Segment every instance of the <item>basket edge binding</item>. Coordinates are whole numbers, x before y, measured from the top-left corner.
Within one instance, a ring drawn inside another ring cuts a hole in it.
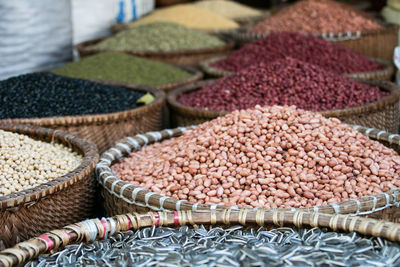
[[[30,189],[28,189],[5,196],[0,197],[0,212],[28,203],[34,203],[47,196],[54,194],[71,186],[85,178],[90,173],[94,170],[99,158],[97,147],[91,142],[63,131],[28,125],[0,124],[0,129],[30,136],[34,135],[34,139],[43,140],[45,136],[51,143],[55,140],[65,145],[72,146],[79,150],[83,157],[81,164],[75,169],[67,174],[48,182]]]
[[[254,224],[261,226],[272,225],[281,227],[286,225],[298,227],[326,227],[336,231],[356,232],[362,234],[377,237],[381,237],[396,242],[400,242],[400,224],[359,217],[351,217],[344,215],[334,215],[304,212],[299,210],[294,211],[262,210],[239,209],[239,210],[225,209],[220,211],[196,212],[186,211],[135,213],[130,213],[107,218],[86,220],[72,225],[67,226],[59,230],[54,230],[40,236],[18,244],[12,248],[0,251],[0,266],[10,266],[22,264],[29,260],[37,257],[41,254],[51,252],[64,247],[69,244],[75,242],[90,242],[100,239],[106,238],[116,233],[131,230],[136,230],[143,227],[158,226],[171,226],[205,224],[213,225],[220,224],[239,224],[243,225]]]
[[[194,211],[201,210],[215,210],[227,208],[224,205],[192,203],[182,200],[177,200],[170,197],[160,195],[135,186],[124,181],[118,179],[114,176],[110,167],[112,163],[126,155],[146,145],[169,138],[182,135],[184,131],[193,129],[197,126],[186,127],[164,130],[160,132],[151,132],[144,134],[140,134],[133,137],[128,137],[122,140],[114,147],[103,153],[96,167],[96,176],[98,181],[108,193],[130,204],[153,210],[175,210],[179,211],[184,210],[190,210]],[[302,210],[309,210],[316,212],[335,214],[339,214],[343,212],[348,215],[369,215],[387,208],[400,206],[400,187],[389,191],[372,196],[368,196],[358,199],[353,199],[339,203],[330,204],[327,206],[309,208],[302,208]],[[361,126],[351,125],[352,128],[373,139],[381,140],[400,145],[400,135],[396,134],[391,134],[385,131],[378,130],[374,128],[366,128]],[[234,205],[231,209],[238,209]],[[288,209],[279,209],[283,211]]]

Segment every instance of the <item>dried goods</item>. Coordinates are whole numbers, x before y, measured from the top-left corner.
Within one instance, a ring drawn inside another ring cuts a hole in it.
[[[368,138],[335,118],[326,118],[319,114],[290,107],[273,106],[263,107],[257,106],[253,109],[237,111],[199,125],[197,129],[185,131],[182,136],[165,140],[142,148],[112,166],[113,171],[117,177],[134,185],[162,195],[195,203],[221,204],[232,206],[267,208],[288,207],[305,207],[320,206],[384,192],[400,186],[400,157],[394,150]]]
[[[187,79],[192,75],[189,72],[174,66],[160,62],[149,60],[131,55],[114,52],[105,52],[81,59],[81,60],[64,65],[52,71],[53,73],[73,78],[89,79],[109,81],[113,81],[131,84],[140,84],[152,86],[162,85]]]
[[[297,33],[273,33],[267,37],[247,44],[242,48],[231,53],[226,59],[216,62],[213,66],[219,69],[235,72],[242,70],[260,62],[269,63],[275,60],[290,57],[306,62],[317,65],[328,71],[334,72],[338,74],[370,72],[381,70],[385,67],[376,61],[372,61],[365,56],[345,47],[311,36],[307,36]]]
[[[202,225],[197,230],[184,226],[176,229],[164,227],[157,228],[155,227],[121,233],[108,239],[94,242],[89,244],[69,245],[62,251],[49,256],[42,256],[37,260],[26,265],[26,267],[63,265],[74,266],[104,266],[186,266],[281,266],[285,265],[306,266],[396,266],[400,264],[400,249],[398,244],[379,238],[368,238],[355,233],[342,233],[328,232],[317,228],[296,230],[289,228],[281,228],[270,230],[264,228],[245,230],[240,226],[235,226],[225,229],[218,227],[208,230]]]
[[[167,22],[154,22],[151,23],[130,28],[118,33],[114,36],[104,40],[94,45],[88,47],[88,49],[106,51],[110,50],[117,51],[124,51],[128,50],[141,51],[165,51],[190,50],[210,48],[224,45],[225,43],[216,37],[207,34],[178,24]]]
[[[348,5],[329,0],[302,0],[283,9],[276,14],[260,22],[248,31],[251,33],[264,33],[268,34],[274,32],[296,32],[316,34],[327,33],[341,33],[371,30],[378,30],[384,27],[374,21],[373,17],[367,14],[357,10]]]
[[[0,164],[1,168],[0,177],[0,197],[34,187],[47,182],[64,175],[78,167],[82,160],[82,156],[68,148],[60,144],[54,144],[41,141],[35,140],[25,135],[0,130]]]
[[[33,73],[14,77],[1,81],[0,82],[0,118],[25,118],[46,117],[72,115],[99,114],[117,112],[136,108],[136,101],[145,94],[143,93],[93,82],[85,80],[69,78],[50,73]]]
[[[198,90],[183,94],[178,97],[178,101],[187,106],[210,110],[232,110],[250,108],[256,105],[295,105],[300,108],[315,111],[334,110],[359,106],[376,101],[389,94],[389,93],[378,88],[322,69],[319,67],[288,57],[283,59],[276,60],[269,64],[260,63],[238,72],[233,75],[216,80],[213,84],[203,87]]]
[[[175,23],[191,28],[202,30],[209,30],[209,31],[221,29],[225,30],[238,28],[239,26],[236,22],[218,14],[213,12],[202,9],[190,4],[182,4],[160,9],[155,11],[149,15],[129,25],[135,27],[136,26],[158,21],[171,22]]]
[[[259,10],[253,8],[233,1],[225,0],[204,0],[202,1],[198,1],[192,4],[198,7],[210,11],[214,12],[222,16],[232,19],[237,19],[249,17],[254,17],[261,16],[263,13]]]

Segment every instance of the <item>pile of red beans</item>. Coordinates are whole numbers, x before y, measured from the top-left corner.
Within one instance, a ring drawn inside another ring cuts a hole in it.
[[[329,0],[304,0],[298,2],[283,9],[276,14],[260,22],[248,31],[252,33],[265,33],[280,32],[284,31],[289,32],[316,33],[341,33],[369,30],[375,30],[383,28],[371,17],[367,14],[357,10],[348,5]]]
[[[371,60],[367,57],[345,47],[311,36],[307,36],[297,33],[274,33],[265,38],[253,42],[246,45],[242,48],[231,53],[226,59],[216,62],[213,67],[233,72],[236,72],[247,68],[252,65],[262,62],[267,63],[284,58],[288,56],[306,62],[317,65],[324,69],[338,74],[370,72],[380,70],[385,67],[381,64]]]
[[[377,87],[362,83],[352,79],[323,70],[319,67],[291,58],[284,58],[268,64],[260,63],[227,77],[219,79],[212,84],[179,96],[178,101],[187,106],[210,110],[224,110],[228,111],[251,108],[257,105],[295,105],[300,108],[313,111],[335,110],[340,109],[359,106],[376,101],[390,93],[381,90]]]
[[[400,186],[400,156],[393,150],[365,136],[334,118],[326,118],[319,114],[290,107],[273,106],[268,108],[258,106],[253,109],[237,111],[202,124],[196,129],[187,131],[181,136],[147,146],[123,159],[111,167],[116,176],[136,186],[147,189],[159,194],[193,202],[263,208],[320,206],[384,192]]]

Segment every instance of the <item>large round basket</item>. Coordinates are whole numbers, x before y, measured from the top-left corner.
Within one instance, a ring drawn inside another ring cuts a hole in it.
[[[143,57],[150,59],[164,62],[173,64],[191,66],[196,66],[202,61],[214,57],[223,56],[229,53],[233,49],[234,43],[231,41],[227,41],[226,44],[216,47],[206,48],[202,49],[186,50],[181,50],[165,52],[151,51],[138,51],[132,50],[122,51],[122,52]],[[87,47],[98,43],[106,38],[101,38],[99,39],[92,40],[81,43],[76,46],[80,57],[84,57],[102,52],[110,51],[112,50],[96,50],[90,49]]]
[[[135,186],[116,177],[111,170],[111,166],[134,151],[138,150],[144,146],[157,142],[182,135],[184,131],[194,128],[195,126],[185,128],[178,128],[171,130],[164,130],[160,132],[151,132],[144,134],[140,134],[133,137],[128,137],[122,140],[114,147],[110,149],[101,156],[99,162],[96,167],[96,175],[99,182],[102,186],[102,190],[104,199],[104,207],[107,215],[121,214],[131,212],[142,212],[151,210],[155,211],[164,210],[211,210],[225,208],[225,206],[194,203],[165,196],[160,195]],[[369,217],[385,219],[385,220],[399,222],[400,220],[400,187],[388,192],[347,201],[327,206],[315,207],[309,210],[325,213],[338,214],[365,215]],[[400,135],[394,134],[390,134],[384,131],[358,126],[352,127],[372,139],[378,141],[400,153]]]
[[[26,135],[34,139],[49,142],[59,143],[71,148],[76,152],[83,156],[83,161],[76,169],[65,175],[36,187],[4,196],[0,196],[0,250],[14,245],[19,242],[31,238],[47,231],[89,218],[93,215],[95,206],[95,194],[96,188],[94,176],[94,169],[99,157],[97,150],[95,145],[85,140],[61,131],[26,125],[10,125],[0,124],[0,129],[12,132]]]
[[[399,25],[383,23],[384,28],[377,30],[360,31],[354,32],[332,33],[314,34],[314,36],[342,45],[368,57],[383,59],[389,61],[393,61],[393,52],[398,42],[398,37]],[[242,45],[246,43],[266,37],[268,34],[255,34],[246,32],[249,29],[244,27],[230,32],[229,36],[238,43]]]
[[[156,130],[160,130],[162,125],[162,109],[165,103],[166,94],[164,92],[148,87],[136,85],[123,85],[119,83],[111,82],[106,82],[107,84],[125,88],[146,93],[151,93],[155,98],[153,102],[147,105],[138,107],[134,109],[113,113],[89,115],[63,116],[40,118],[32,118],[26,119],[22,118],[16,119],[4,119],[0,120],[0,124],[27,124],[36,125],[49,128],[66,131],[72,134],[80,136],[96,144],[100,152],[101,152],[113,145],[118,140],[129,134]]]
[[[354,78],[358,78],[376,80],[386,80],[391,81],[394,74],[394,68],[392,63],[388,61],[380,59],[370,58],[370,60],[375,61],[381,64],[386,67],[384,69],[375,71],[359,73],[355,73],[347,74],[347,76]],[[232,75],[234,72],[229,71],[217,68],[212,65],[221,60],[226,59],[226,57],[218,57],[216,58],[212,58],[204,61],[200,63],[200,67],[207,76],[212,77],[224,77]]]
[[[67,226],[62,229],[54,230],[40,236],[18,244],[14,247],[0,252],[0,267],[21,266],[41,256],[52,254],[70,244],[80,244],[78,246],[98,240],[103,240],[130,230],[139,230],[146,227],[154,226],[159,227],[163,226],[174,227],[186,225],[190,227],[197,227],[197,225],[203,225],[208,228],[241,225],[247,228],[256,229],[261,226],[271,229],[278,229],[285,227],[301,229],[314,227],[327,228],[334,232],[356,232],[363,235],[376,237],[400,243],[400,224],[359,217],[351,217],[343,215],[333,215],[300,211],[280,211],[254,210],[240,209],[236,210],[230,209],[214,211],[188,211],[168,212],[130,213],[108,218],[87,220],[76,224]]]
[[[399,86],[386,81],[379,81],[359,79],[359,81],[380,87],[382,90],[390,92],[390,95],[384,97],[377,101],[357,107],[341,109],[341,110],[322,111],[320,113],[327,117],[336,117],[347,123],[361,125],[367,127],[371,127],[388,131],[394,133],[398,133],[399,111],[398,107],[400,96]],[[222,115],[229,113],[229,111],[216,111],[200,109],[186,106],[178,102],[179,95],[199,89],[204,86],[213,84],[216,80],[205,80],[176,89],[169,93],[167,99],[171,114],[171,122],[174,127],[178,126],[195,125],[215,118]]]

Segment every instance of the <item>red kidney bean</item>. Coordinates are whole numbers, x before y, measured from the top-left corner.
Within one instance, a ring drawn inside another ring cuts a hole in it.
[[[178,101],[187,106],[211,110],[233,110],[251,108],[257,105],[295,105],[300,108],[313,111],[333,110],[364,105],[380,99],[389,94],[376,87],[361,83],[349,78],[325,71],[316,66],[288,57],[268,64],[262,63],[252,66],[233,75],[219,79],[213,84],[179,96]],[[269,151],[268,155],[273,156],[275,152]],[[257,149],[250,151],[256,153]]]

